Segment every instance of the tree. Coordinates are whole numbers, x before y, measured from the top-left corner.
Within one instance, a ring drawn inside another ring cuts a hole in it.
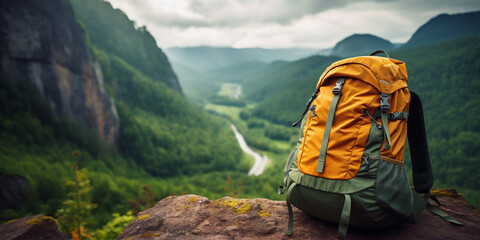
[[[68,233],[74,239],[78,239],[91,238],[85,226],[88,224],[87,218],[92,210],[97,207],[97,204],[91,203],[87,198],[87,193],[91,191],[90,181],[88,178],[88,170],[84,168],[79,171],[80,151],[74,151],[73,155],[75,158],[75,165],[71,166],[74,170],[74,180],[69,180],[64,184],[71,189],[70,190],[67,195],[67,199],[63,203],[63,207],[57,211],[56,216],[63,231]]]

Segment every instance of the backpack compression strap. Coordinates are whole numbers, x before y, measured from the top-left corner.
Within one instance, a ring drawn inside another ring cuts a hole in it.
[[[332,92],[334,96],[331,102],[327,118],[321,145],[320,149],[318,162],[316,170],[316,172],[321,173],[323,173],[325,161],[329,138],[330,132],[333,122],[337,106],[341,95],[341,91],[345,82],[345,78],[339,78],[336,83],[336,86],[333,88]]]

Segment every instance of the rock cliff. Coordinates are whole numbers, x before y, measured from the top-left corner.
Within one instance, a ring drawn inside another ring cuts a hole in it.
[[[288,218],[288,212],[285,201],[275,201],[264,199],[236,199],[227,197],[217,200],[212,200],[196,195],[186,195],[166,198],[157,203],[154,207],[140,213],[135,220],[128,225],[117,239],[336,239],[338,224],[325,222],[310,217],[294,207],[294,225],[292,238],[285,235]],[[462,222],[465,226],[457,226],[445,221],[437,216],[426,210],[417,223],[406,223],[386,229],[371,231],[350,227],[346,239],[478,239],[480,232],[480,214],[454,190],[436,192],[442,205],[441,209]]]
[[[34,83],[43,96],[49,103],[56,113],[70,116],[78,121],[85,123],[90,128],[96,130],[105,141],[110,144],[115,144],[118,138],[119,122],[114,102],[104,90],[102,72],[99,64],[94,62],[86,42],[85,33],[76,21],[72,8],[67,0],[2,0],[0,11],[0,76],[19,81],[27,80]]]

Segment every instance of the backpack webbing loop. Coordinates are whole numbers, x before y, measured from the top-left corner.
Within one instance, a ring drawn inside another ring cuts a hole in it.
[[[368,55],[371,56],[375,56],[380,53],[384,53],[388,58],[390,58],[387,52],[383,50],[379,50],[375,51]]]
[[[306,104],[306,107],[300,118],[295,122],[292,125],[292,127],[296,127],[302,120],[310,108],[310,107],[312,103],[316,98],[318,95],[318,91],[316,91],[308,101]]]
[[[293,212],[292,207],[290,202],[290,198],[291,192],[293,189],[297,184],[296,182],[292,182],[287,191],[286,202],[289,214],[288,224],[286,233],[289,237],[290,236],[292,235],[293,223]]]
[[[333,123],[334,117],[339,100],[341,95],[341,91],[345,82],[345,78],[339,78],[336,83],[336,85],[333,89],[332,92],[334,95],[330,105],[329,111],[328,113],[325,127],[319,154],[318,164],[317,165],[316,172],[321,173],[323,173],[328,143],[331,129]]]
[[[345,239],[346,237],[349,221],[350,217],[351,207],[351,199],[350,195],[346,194],[344,195],[345,199],[342,211],[341,216],[339,223],[339,228],[337,233],[337,237],[340,239]]]

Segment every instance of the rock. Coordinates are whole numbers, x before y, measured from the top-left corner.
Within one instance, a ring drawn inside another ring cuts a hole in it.
[[[168,197],[160,201],[153,208],[140,212],[136,219],[129,224],[117,239],[336,239],[338,224],[325,222],[310,217],[294,207],[294,225],[292,237],[287,237],[285,233],[288,220],[288,212],[285,201],[274,201],[266,199],[236,199],[227,197],[217,200],[212,200],[196,195],[186,195],[175,197]],[[406,222],[400,225],[380,230],[366,230],[352,227],[348,229],[347,239],[477,239],[480,234],[480,214],[454,190],[433,191],[443,205],[439,208],[462,222],[465,226],[457,226],[445,221],[427,210],[425,210],[417,223]]]
[[[59,230],[56,220],[51,217],[40,215],[35,215],[19,219],[12,220],[1,225],[0,226],[0,235],[2,240],[18,240],[22,239],[49,240],[65,240],[69,239],[67,235]]]
[[[14,209],[18,208],[23,205],[27,198],[27,189],[29,185],[29,180],[21,176],[15,176],[5,175],[0,173],[0,211],[7,209]]]
[[[119,121],[114,103],[105,90],[103,84],[103,76],[100,65],[94,62],[86,41],[85,33],[76,20],[70,4],[67,0],[2,0],[0,11],[0,77],[10,79],[17,82],[27,80],[34,84],[56,113],[60,115],[67,115],[99,133],[102,139],[113,146],[118,139],[119,131]]]

